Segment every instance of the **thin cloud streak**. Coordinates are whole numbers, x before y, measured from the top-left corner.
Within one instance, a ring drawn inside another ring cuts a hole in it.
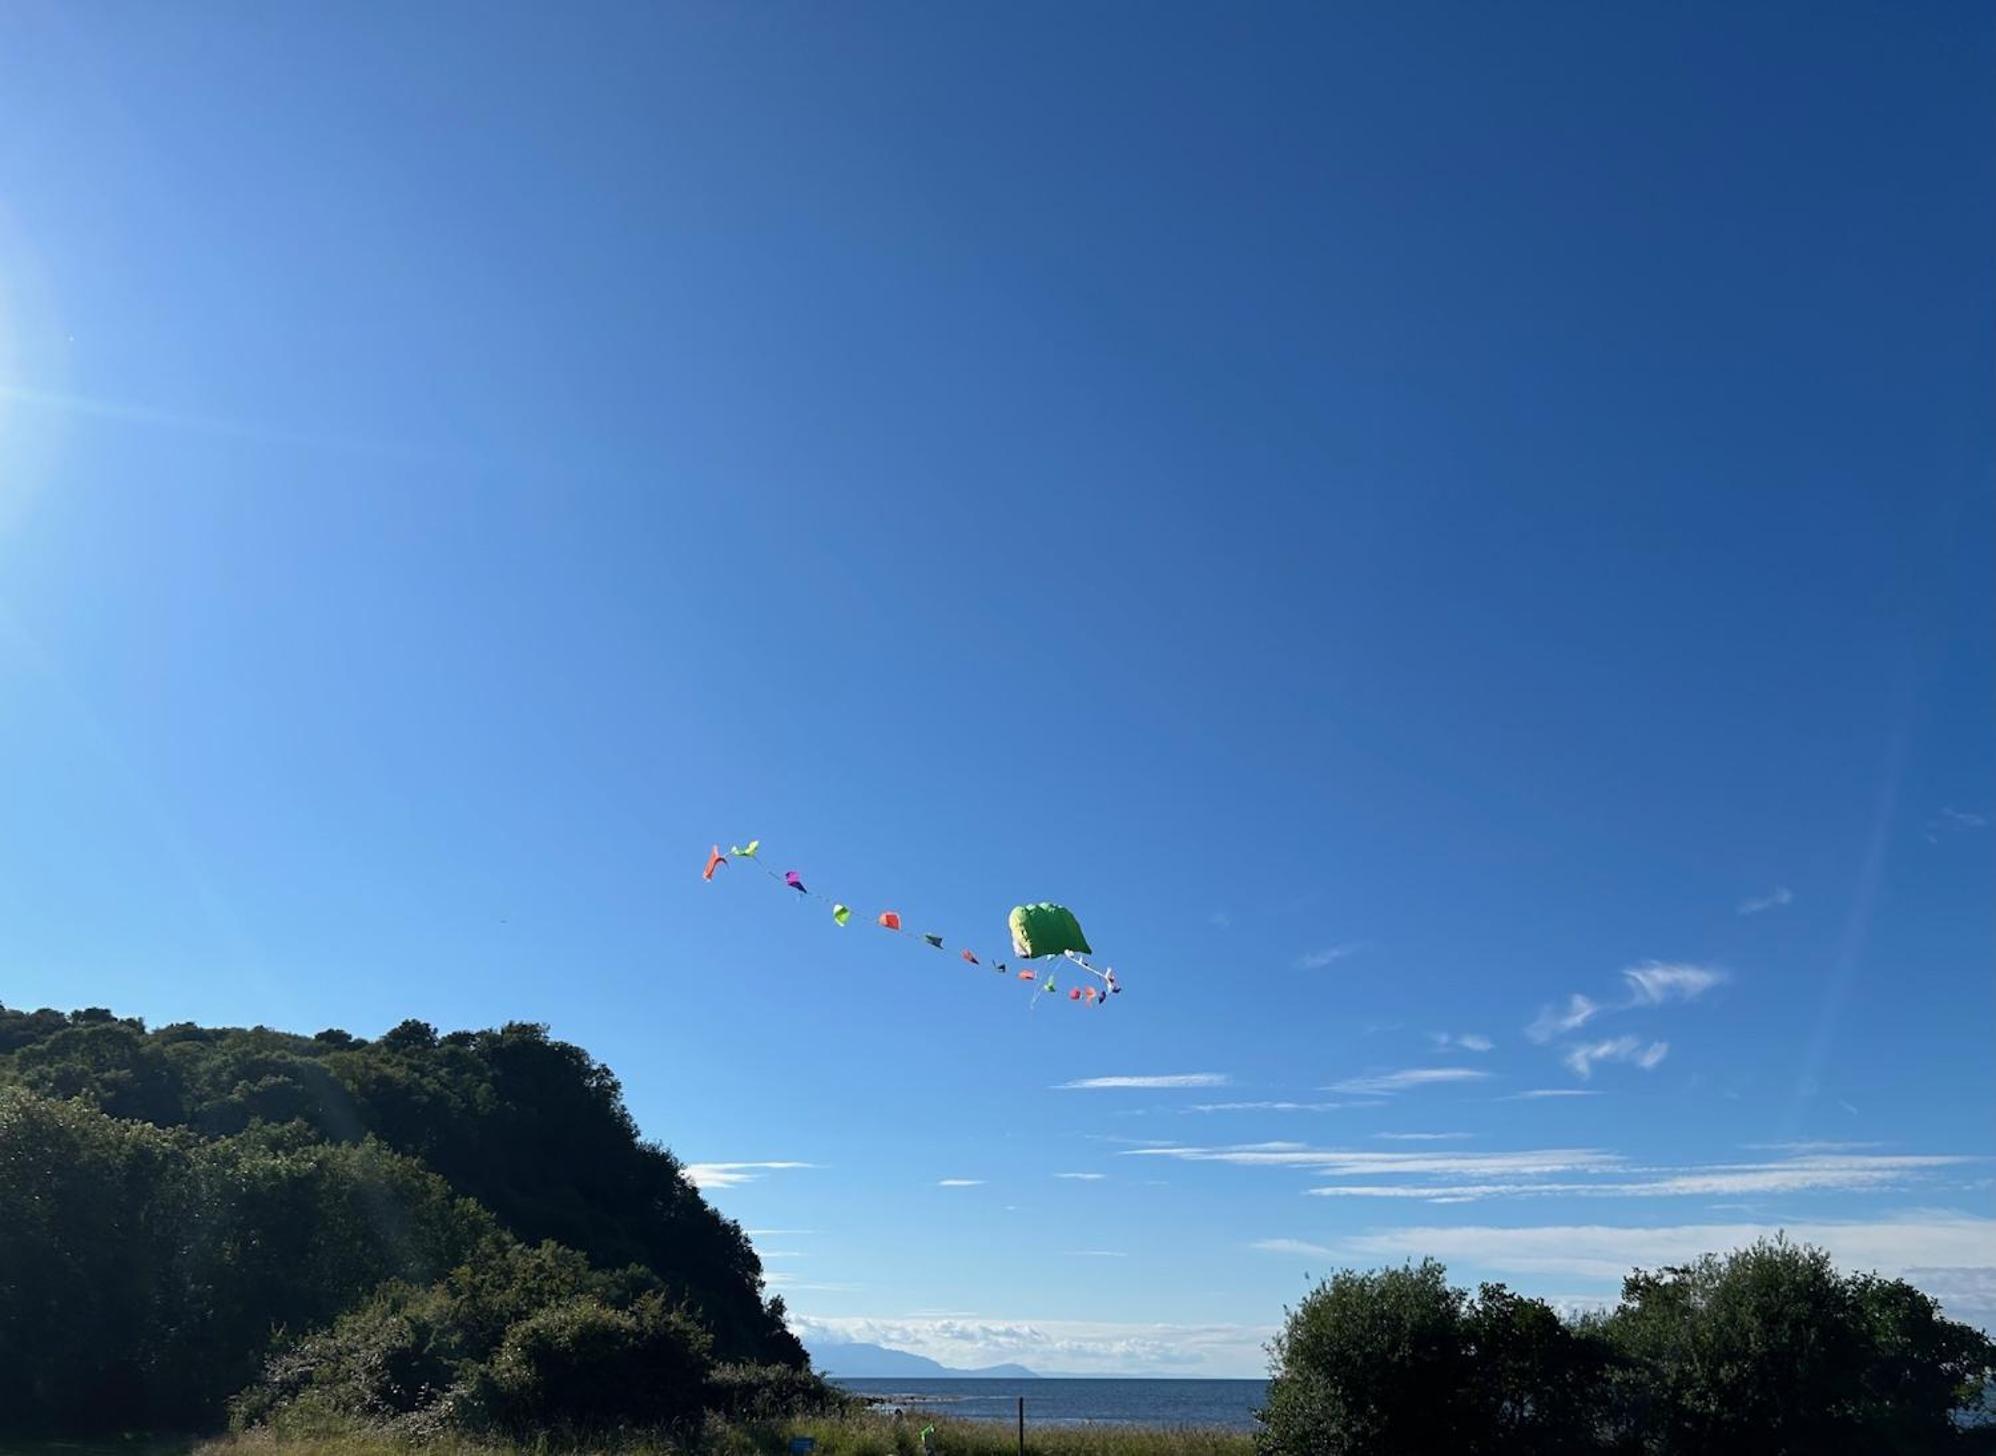
[[[1323,1245],[1293,1238],[1268,1238],[1253,1241],[1248,1247],[1261,1252],[1327,1257],[1332,1256],[1332,1250]]]
[[[1822,1246],[1844,1267],[1901,1274],[1918,1267],[1987,1268],[1996,1249],[1996,1219],[1939,1211],[1868,1221],[1767,1224],[1707,1224],[1662,1226],[1547,1225],[1534,1227],[1414,1226],[1375,1231],[1340,1241],[1335,1256],[1360,1263],[1429,1255],[1510,1274],[1548,1274],[1618,1281],[1633,1268],[1685,1263],[1705,1253],[1738,1248],[1783,1232],[1793,1242]]]
[[[1213,1147],[1180,1146],[1126,1150],[1118,1156],[1159,1157],[1182,1161],[1307,1169],[1331,1176],[1395,1176],[1448,1175],[1478,1177],[1513,1175],[1543,1176],[1594,1171],[1621,1173],[1627,1170],[1622,1156],[1594,1148],[1564,1148],[1495,1153],[1447,1152],[1403,1152],[1372,1149],[1323,1149],[1294,1144],[1254,1144]]]
[[[1549,1088],[1523,1090],[1498,1100],[1535,1100],[1553,1098],[1591,1097],[1605,1095],[1596,1089]]]
[[[1349,1093],[1389,1095],[1415,1087],[1488,1079],[1492,1074],[1479,1069],[1456,1067],[1438,1068],[1413,1068],[1349,1079],[1330,1085],[1326,1090]]]
[[[1971,1161],[1965,1156],[1862,1159],[1798,1159],[1767,1165],[1715,1165],[1670,1172],[1665,1176],[1616,1181],[1492,1182],[1445,1185],[1400,1184],[1382,1185],[1332,1184],[1305,1190],[1313,1196],[1424,1200],[1437,1203],[1460,1203],[1485,1199],[1549,1196],[1658,1198],[1733,1196],[1747,1194],[1792,1194],[1810,1192],[1874,1192],[1906,1186],[1908,1174]]]
[[[1208,1073],[1108,1076],[1080,1079],[1055,1085],[1053,1090],[1159,1089],[1215,1087],[1230,1085],[1232,1079],[1228,1074]]]
[[[1570,1196],[1591,1197],[1713,1197],[1830,1191],[1870,1193],[1913,1186],[1925,1175],[1978,1160],[1962,1154],[1875,1155],[1807,1154],[1766,1161],[1670,1166],[1631,1166],[1622,1155],[1595,1148],[1558,1148],[1502,1152],[1424,1151],[1318,1148],[1296,1143],[1275,1143],[1130,1149],[1121,1154],[1252,1167],[1296,1168],[1343,1181],[1305,1190],[1314,1196],[1459,1202],[1498,1197]]]
[[[1440,1141],[1469,1139],[1472,1135],[1466,1132],[1377,1132],[1372,1135],[1377,1139],[1399,1141]]]
[[[684,1165],[684,1171],[689,1181],[702,1190],[713,1188],[728,1188],[759,1180],[766,1172],[815,1168],[820,1165],[802,1161],[778,1160],[773,1161],[689,1163]]]

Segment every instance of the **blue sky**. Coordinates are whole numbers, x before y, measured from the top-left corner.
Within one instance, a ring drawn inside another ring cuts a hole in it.
[[[1996,1319],[1991,1130],[1996,782],[1991,74],[1996,21],[1983,5],[1158,7],[596,7],[587,24],[517,5],[332,9],[10,6],[0,80],[0,1000],[302,1030],[543,1020],[615,1067],[634,1111],[750,1229],[805,1331],[1053,1369],[1245,1374],[1306,1273],[1435,1252],[1455,1271],[1578,1302],[1612,1294],[1619,1273],[1785,1227]],[[700,881],[707,845],[752,837],[817,888],[989,949],[1018,900],[1071,904],[1127,992],[1091,1014],[828,915],[736,865]]]

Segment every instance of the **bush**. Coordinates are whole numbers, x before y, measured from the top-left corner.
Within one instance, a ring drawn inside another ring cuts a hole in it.
[[[627,1309],[616,1309],[593,1297],[580,1297],[540,1310],[511,1327],[490,1366],[496,1419],[516,1431],[599,1429],[608,1426],[683,1427],[704,1410],[711,1341],[697,1324],[650,1293]]]
[[[239,1430],[264,1422],[290,1433],[367,1424],[410,1436],[482,1432],[600,1432],[623,1428],[684,1428],[706,1411],[714,1393],[710,1338],[644,1269],[594,1271],[578,1254],[551,1244],[528,1250],[499,1235],[474,1259],[425,1289],[398,1283],[383,1286],[365,1304],[270,1360],[263,1379],[232,1404],[232,1424]]]
[[[773,1363],[736,1363],[717,1365],[708,1379],[708,1408],[725,1419],[740,1422],[764,1422],[810,1415],[848,1415],[862,1408],[862,1404],[813,1372]]]

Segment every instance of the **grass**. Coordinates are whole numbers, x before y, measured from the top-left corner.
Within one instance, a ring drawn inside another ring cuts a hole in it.
[[[649,1438],[558,1445],[544,1441],[513,1443],[447,1438],[414,1445],[364,1430],[317,1435],[276,1435],[264,1430],[215,1439],[194,1446],[188,1456],[558,1456],[786,1456],[792,1436],[811,1436],[816,1442],[815,1456],[921,1456],[920,1429],[929,1422],[916,1417],[897,1421],[877,1415],[792,1420],[768,1425],[711,1425],[700,1440],[681,1446]],[[1252,1456],[1252,1438],[1245,1433],[1203,1428],[1175,1429],[1095,1425],[1027,1427],[1027,1456]],[[931,1456],[1017,1456],[1017,1429],[1008,1425],[938,1419],[928,1447]],[[170,1456],[165,1450],[144,1456]]]
[[[44,1440],[12,1442],[0,1438],[0,1456],[191,1456],[198,1443],[194,1437],[131,1437],[90,1440]]]

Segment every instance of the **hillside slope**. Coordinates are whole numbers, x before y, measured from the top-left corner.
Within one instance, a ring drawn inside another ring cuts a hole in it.
[[[13,1084],[50,1098],[78,1098],[115,1119],[133,1119],[210,1141],[280,1126],[306,1142],[342,1146],[373,1139],[438,1175],[450,1188],[489,1211],[501,1227],[529,1244],[552,1239],[605,1268],[641,1264],[696,1313],[721,1357],[803,1366],[805,1353],[785,1326],[781,1300],[765,1298],[760,1262],[740,1227],[708,1206],[668,1150],[639,1138],[613,1074],[578,1047],[549,1038],[543,1026],[515,1022],[496,1030],[439,1034],[427,1024],[408,1020],[372,1042],[333,1029],[308,1037],[267,1030],[170,1025],[153,1030],[104,1010],[19,1012],[0,1007],[0,1085]]]

